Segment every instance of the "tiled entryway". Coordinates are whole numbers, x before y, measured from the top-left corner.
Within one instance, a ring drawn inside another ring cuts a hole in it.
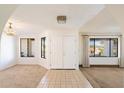
[[[46,74],[42,79],[38,86],[38,88],[92,88],[91,84],[88,82],[88,81],[80,71],[81,70],[49,70]]]

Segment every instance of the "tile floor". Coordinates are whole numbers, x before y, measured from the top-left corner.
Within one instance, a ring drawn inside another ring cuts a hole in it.
[[[80,70],[49,70],[41,80],[41,81],[38,86],[38,88],[92,88],[92,87],[91,85],[81,72]]]

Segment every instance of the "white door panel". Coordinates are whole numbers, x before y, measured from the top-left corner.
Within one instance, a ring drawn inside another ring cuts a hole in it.
[[[51,38],[51,69],[73,69],[77,68],[75,67],[76,59],[75,49],[76,50],[75,48],[77,47],[75,47],[76,45],[75,41],[75,37],[71,36],[63,36],[65,37],[61,36],[55,36]]]
[[[55,69],[53,68],[58,69],[59,69],[63,68],[63,64],[62,59],[63,61],[62,56],[63,56],[62,53],[63,52],[62,49],[63,49],[62,46],[62,37],[52,37],[51,40],[51,68]]]
[[[76,53],[75,55],[76,51],[76,48],[75,50],[76,47],[75,48],[76,45],[75,41],[75,37],[71,36],[67,36],[63,38],[63,43],[64,57],[63,56],[64,68],[67,69],[74,69],[75,68],[76,58]]]

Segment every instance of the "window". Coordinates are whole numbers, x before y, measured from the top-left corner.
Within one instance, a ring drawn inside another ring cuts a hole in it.
[[[20,56],[23,57],[34,57],[34,43],[35,39],[33,38],[20,38]]]
[[[44,38],[41,38],[41,58],[46,58],[46,54],[45,56],[46,52],[46,37],[42,37]]]
[[[97,57],[101,56],[105,57],[109,56],[109,40],[107,39],[95,39],[95,55],[96,57],[99,56]]]
[[[115,38],[111,39],[111,56],[115,57],[118,56],[118,39],[113,39]]]
[[[90,57],[118,57],[118,39],[116,38],[91,38],[90,41]]]
[[[94,42],[95,44],[94,39],[90,39],[90,55],[91,57],[95,55],[95,47],[94,44],[95,46]]]

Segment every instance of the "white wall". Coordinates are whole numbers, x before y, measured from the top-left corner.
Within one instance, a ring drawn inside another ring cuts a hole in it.
[[[15,64],[15,59],[16,61],[15,56],[14,51],[15,53],[14,46],[15,48],[14,43],[15,43],[14,38],[10,37],[7,37],[4,33],[2,36],[2,32],[8,19],[12,13],[16,8],[18,5],[0,5],[0,21],[1,19],[0,24],[0,70],[4,69]]]
[[[0,43],[1,47],[0,51],[1,49],[1,54],[0,59],[1,57],[0,64],[0,70],[7,68],[16,64],[16,41],[15,37],[6,35],[7,34],[3,32],[2,36],[1,37],[1,43],[0,41],[1,45]]]
[[[17,42],[18,47],[17,45],[17,52],[18,58],[17,62],[18,60],[18,64],[39,64],[43,66],[44,66],[44,67],[49,69],[49,47],[48,43],[49,45],[49,40],[48,33],[46,32],[41,32],[43,33],[29,34],[22,34],[18,35]],[[34,38],[35,39],[34,44],[34,48],[35,52],[34,50],[34,56],[36,57],[20,57],[20,38]],[[46,59],[41,58],[41,39],[42,37],[46,37]]]
[[[117,57],[106,57],[108,58],[102,57],[90,57],[89,59],[90,65],[119,65],[119,58]]]

